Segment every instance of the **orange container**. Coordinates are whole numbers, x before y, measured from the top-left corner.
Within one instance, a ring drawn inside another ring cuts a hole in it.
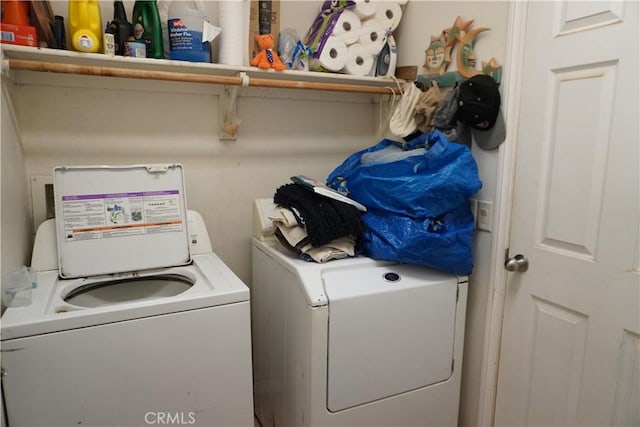
[[[11,0],[1,0],[2,14],[1,23],[21,26],[30,26],[29,13],[29,1]]]
[[[38,40],[36,28],[32,26],[26,26],[0,23],[1,40],[0,42],[10,44],[34,47],[38,47]]]

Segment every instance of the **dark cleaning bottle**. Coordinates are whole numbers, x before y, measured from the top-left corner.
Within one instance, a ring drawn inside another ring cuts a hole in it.
[[[123,56],[125,53],[125,44],[132,35],[133,37],[133,26],[127,19],[125,8],[123,2],[118,0],[114,2],[114,12],[113,21],[109,24],[110,32],[114,35],[115,41],[115,54]]]
[[[156,1],[154,0],[136,0],[134,4],[133,13],[133,32],[135,40],[146,44],[146,57],[160,59],[164,58],[163,38],[160,19]]]
[[[52,48],[59,49],[66,49],[66,34],[64,22],[64,17],[59,15],[54,15],[53,31],[55,44]]]

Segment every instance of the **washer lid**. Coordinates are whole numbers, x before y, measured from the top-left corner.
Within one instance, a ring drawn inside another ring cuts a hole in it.
[[[181,164],[165,165],[97,166],[64,166],[53,168],[59,269],[60,276],[66,278],[90,276],[188,264],[191,260],[187,227],[183,172]]]

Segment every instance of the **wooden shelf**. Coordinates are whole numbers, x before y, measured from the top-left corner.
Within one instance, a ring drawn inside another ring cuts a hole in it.
[[[28,47],[4,44],[0,46],[3,70],[44,72],[122,78],[215,84],[235,86],[246,86],[359,93],[388,95],[399,94],[399,85],[403,83],[390,78],[363,77],[319,72],[262,70],[255,67],[231,66],[220,64],[196,63],[158,59],[135,58],[75,52],[71,51]]]

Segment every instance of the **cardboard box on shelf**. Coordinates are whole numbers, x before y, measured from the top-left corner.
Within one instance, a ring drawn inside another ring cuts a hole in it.
[[[14,25],[12,24],[0,23],[1,41],[3,43],[27,46],[38,47],[38,42],[36,28],[32,26]]]
[[[251,0],[250,10],[249,33],[249,59],[253,58],[258,53],[259,49],[255,41],[256,35],[260,34],[260,30],[261,26],[268,25],[270,24],[270,33],[273,34],[277,46],[278,36],[280,29],[280,0]],[[260,10],[268,11],[262,15],[270,16],[270,22],[261,22],[260,17]]]

